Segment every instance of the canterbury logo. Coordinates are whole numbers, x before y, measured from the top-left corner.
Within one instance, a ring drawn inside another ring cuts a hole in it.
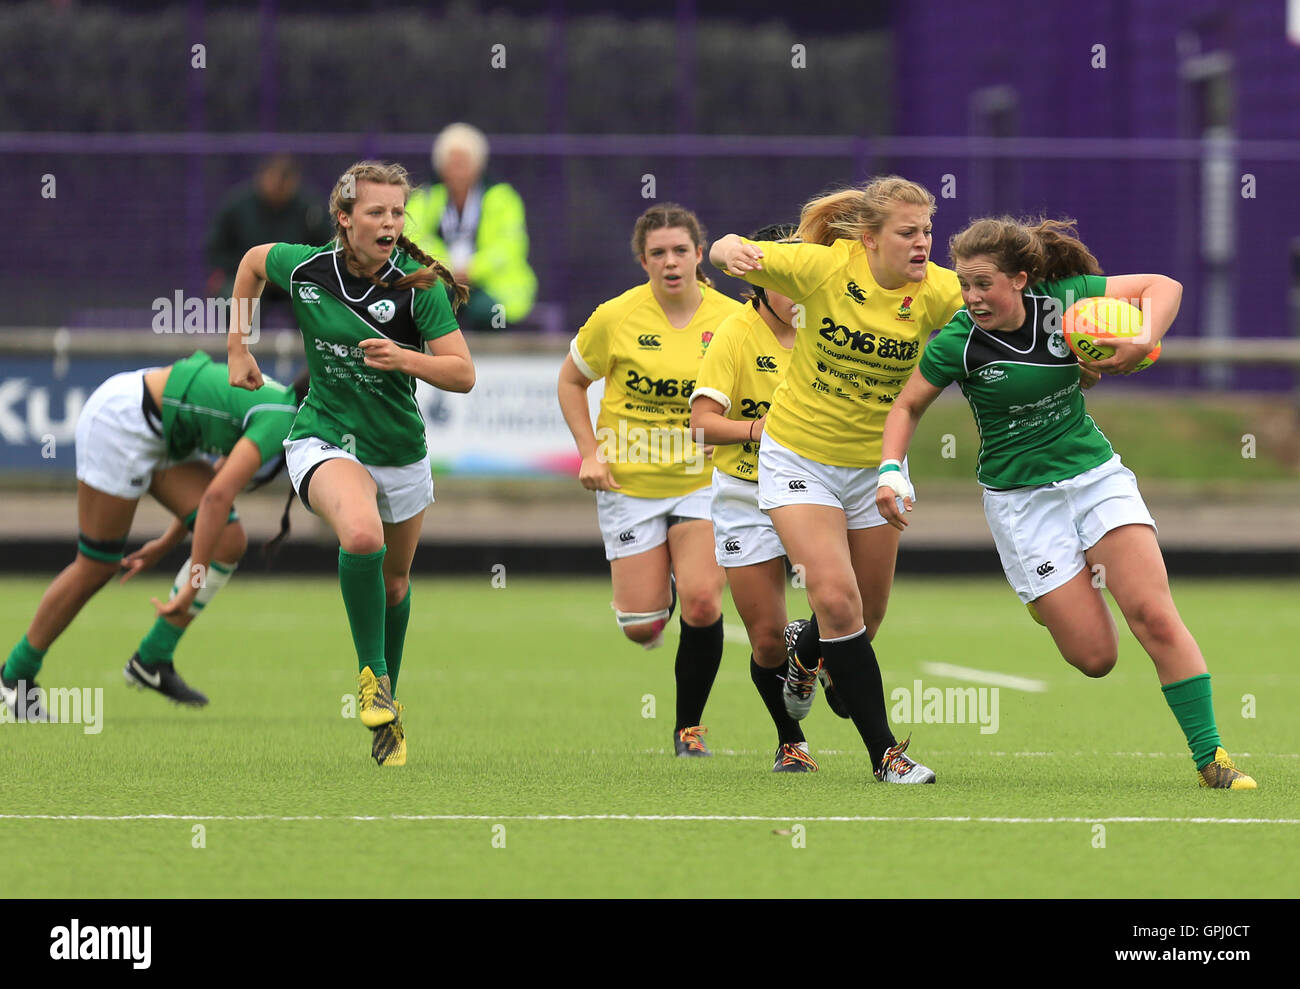
[[[778,368],[775,357],[765,355],[756,357],[756,368],[761,371],[774,371]]]
[[[806,490],[806,482],[803,480],[791,480],[788,485],[790,491],[801,491]]]
[[[626,543],[632,541],[636,538],[634,530],[627,530],[619,534],[619,540]]]
[[[640,347],[650,349],[657,349],[661,347],[660,337],[655,334],[643,334],[638,337],[638,343]]]
[[[739,552],[741,548],[740,541],[736,539],[729,539],[724,542],[724,551],[728,553],[735,553]]]
[[[1049,560],[1036,568],[1036,573],[1041,577],[1045,577],[1054,572],[1055,569]]]
[[[865,294],[859,286],[855,282],[851,281],[847,283],[845,294],[852,298],[857,304],[863,304],[866,300]]]
[[[298,287],[298,298],[305,303],[319,303],[320,299],[318,287],[309,285],[303,285]]]
[[[379,300],[367,307],[368,312],[380,323],[386,323],[393,317],[396,311],[396,307],[394,303],[389,300]]]

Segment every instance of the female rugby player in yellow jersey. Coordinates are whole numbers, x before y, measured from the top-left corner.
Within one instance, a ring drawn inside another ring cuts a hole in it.
[[[719,322],[740,308],[738,303],[716,291],[700,270],[705,234],[695,214],[670,202],[650,208],[635,223],[632,252],[648,275],[648,281],[599,306],[575,336],[558,378],[558,401],[582,458],[579,479],[585,488],[596,491],[598,518],[611,570],[615,616],[626,637],[649,648],[658,645],[677,596],[681,605],[681,632],[675,665],[677,694],[674,745],[677,756],[709,756],[700,722],[723,652],[721,597],[725,576],[714,559],[710,506],[710,478],[705,452],[690,439],[688,405],[703,351]],[[590,420],[586,392],[591,383],[604,377],[605,390],[595,431]]]
[[[796,304],[796,340],[787,374],[775,391],[760,449],[759,496],[793,562],[802,566],[815,621],[786,632],[791,649],[786,692],[810,699],[820,659],[868,748],[877,779],[899,783],[934,782],[934,773],[908,758],[889,727],[879,666],[870,643],[885,615],[895,567],[899,533],[885,523],[874,503],[881,434],[888,409],[917,362],[927,337],[960,307],[960,291],[953,271],[929,263],[934,198],[924,187],[894,175],[812,200],[804,206],[795,244],[754,243],[731,234],[712,247],[711,262],[731,274],[790,297]]]
[[[776,727],[779,741],[772,772],[812,772],[817,770],[798,720],[788,714],[783,699],[782,675],[788,659],[782,631],[786,624],[785,550],[768,516],[761,511],[758,500],[758,448],[774,388],[785,371],[795,339],[792,300],[759,287],[753,290],[749,305],[723,320],[706,349],[691,401],[691,428],[702,441],[713,446],[712,515],[716,561],[725,568],[734,603],[746,627],[752,649],[750,676]],[[783,241],[794,234],[794,224],[773,224],[754,233],[754,241]]]

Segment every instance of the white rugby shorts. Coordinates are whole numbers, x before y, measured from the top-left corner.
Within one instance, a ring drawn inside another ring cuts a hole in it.
[[[285,440],[286,464],[294,490],[302,497],[301,482],[315,465],[333,459],[343,458],[359,464],[366,469],[376,484],[376,498],[381,522],[398,523],[413,517],[435,501],[430,461],[427,455],[421,460],[404,466],[374,466],[363,464],[355,455],[318,437]],[[310,508],[310,482],[306,504]]]
[[[789,505],[820,505],[843,509],[849,530],[857,530],[888,524],[875,505],[879,469],[825,465],[804,457],[786,448],[765,432],[762,437],[759,454],[759,506],[764,512]],[[911,480],[905,458],[901,466],[904,476]],[[899,511],[904,510],[899,498]]]
[[[715,543],[715,559],[723,567],[750,566],[786,556],[785,549],[768,515],[759,508],[758,483],[741,479],[715,469],[713,473],[711,506]]]
[[[1039,486],[1002,491],[984,490],[983,500],[986,515],[1007,579],[1022,602],[1028,603],[1069,581],[1086,566],[1085,553],[1109,531],[1127,524],[1156,526],[1139,492],[1135,475],[1115,455],[1108,462],[1069,479]]]
[[[645,498],[628,495],[618,491],[596,491],[598,520],[608,561],[645,552],[666,542],[669,516],[710,520],[711,487],[705,486],[688,494],[666,498]]]

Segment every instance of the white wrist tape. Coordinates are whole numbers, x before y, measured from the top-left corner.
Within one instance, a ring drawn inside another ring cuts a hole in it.
[[[878,491],[883,488],[888,488],[893,491],[896,497],[916,500],[915,491],[909,480],[903,473],[900,462],[896,460],[885,460],[880,464],[878,472]]]

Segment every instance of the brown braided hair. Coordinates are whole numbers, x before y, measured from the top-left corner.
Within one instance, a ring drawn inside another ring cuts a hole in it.
[[[407,171],[401,164],[372,161],[361,161],[352,165],[340,176],[330,196],[329,207],[335,231],[335,239],[342,251],[347,269],[359,277],[365,277],[345,231],[339,224],[339,213],[350,215],[356,203],[359,184],[366,181],[402,187],[405,201],[409,197],[411,188]],[[383,281],[376,273],[368,277],[372,283],[383,288],[400,289],[413,286],[422,289],[430,288],[440,279],[454,292],[453,309],[457,309],[468,300],[469,290],[467,286],[456,282],[450,269],[422,250],[403,233],[397,238],[396,245],[425,267],[405,275],[391,283]]]

